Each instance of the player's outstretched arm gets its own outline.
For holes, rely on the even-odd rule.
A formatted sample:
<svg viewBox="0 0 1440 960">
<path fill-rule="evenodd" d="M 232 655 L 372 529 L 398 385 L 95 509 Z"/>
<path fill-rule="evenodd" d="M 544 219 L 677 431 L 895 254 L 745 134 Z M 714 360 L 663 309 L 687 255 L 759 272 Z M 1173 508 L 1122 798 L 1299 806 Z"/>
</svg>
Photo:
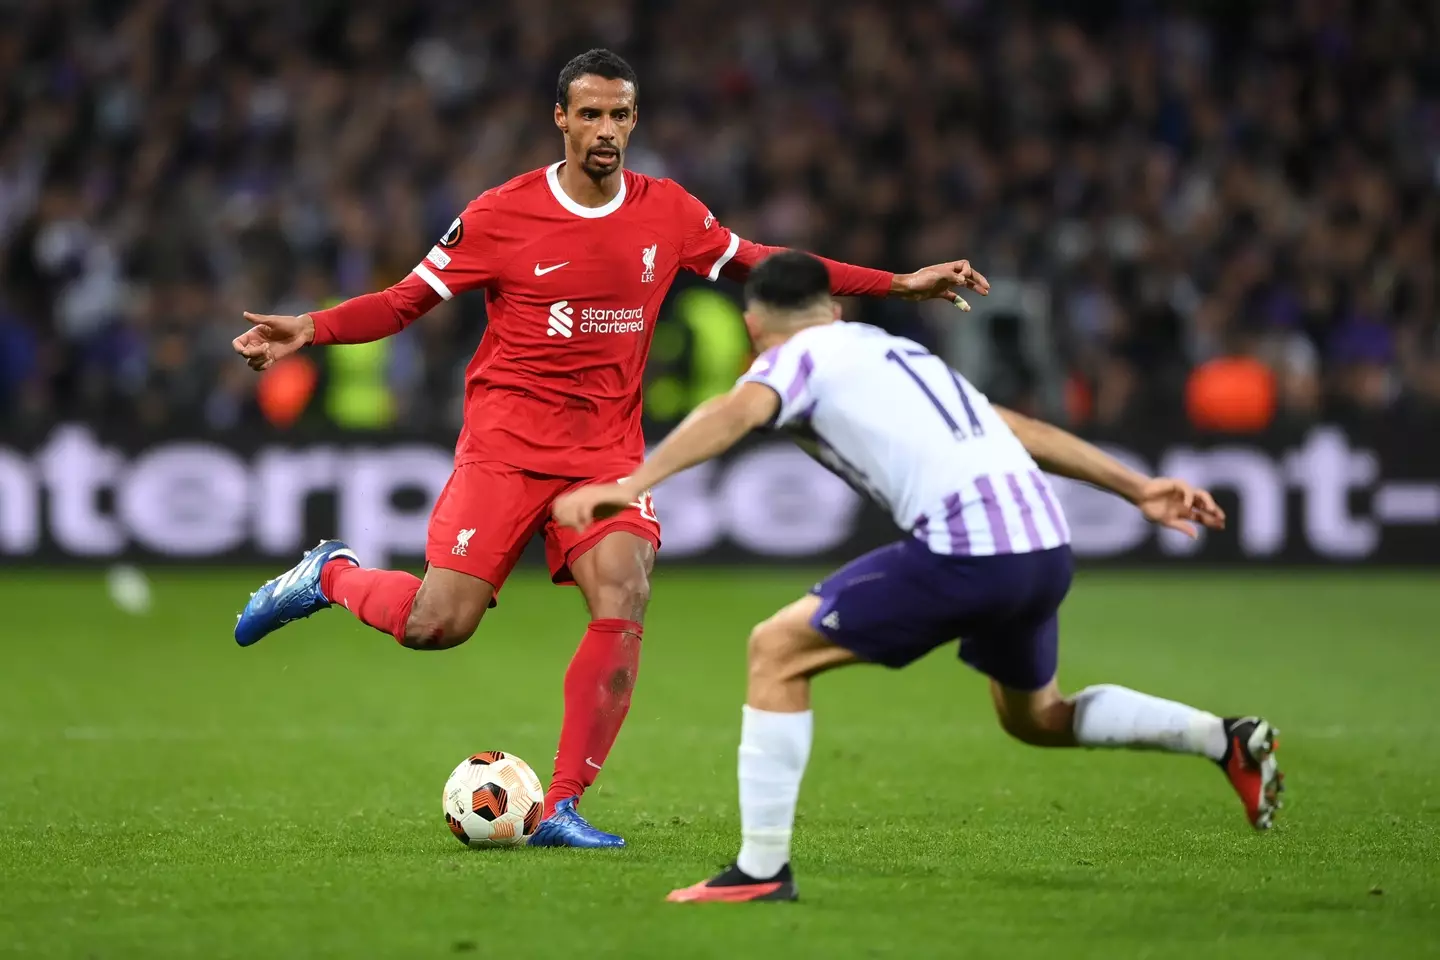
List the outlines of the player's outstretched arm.
<svg viewBox="0 0 1440 960">
<path fill-rule="evenodd" d="M 1137 503 L 1144 485 L 1148 478 L 1083 440 L 1059 428 L 997 405 L 994 409 L 1041 468 L 1047 472 L 1088 483 L 1106 490 L 1133 503 Z"/>
<path fill-rule="evenodd" d="M 912 273 L 900 274 L 836 261 L 816 256 L 826 267 L 830 280 L 831 293 L 836 296 L 894 297 L 912 300 L 945 299 L 965 311 L 970 308 L 955 288 L 972 290 L 983 296 L 989 292 L 988 280 L 963 259 L 922 268 Z M 743 283 L 754 268 L 767 258 L 788 249 L 748 241 L 719 223 L 702 202 L 681 189 L 676 214 L 687 230 L 681 252 L 681 266 L 713 281 L 720 276 Z"/>
<path fill-rule="evenodd" d="M 307 345 L 370 343 L 396 334 L 444 300 L 494 281 L 494 241 L 486 226 L 495 214 L 494 194 L 486 193 L 472 201 L 433 248 L 403 279 L 382 291 L 360 295 L 327 309 L 291 317 L 244 314 L 254 326 L 231 343 L 252 368 L 260 371 Z"/>
<path fill-rule="evenodd" d="M 411 273 L 406 278 L 383 291 L 352 298 L 331 308 L 297 316 L 274 316 L 243 313 L 254 326 L 233 341 L 232 346 L 254 370 L 262 370 L 309 344 L 351 344 L 372 342 L 398 333 L 441 301 L 442 297 L 419 275 Z"/>
<path fill-rule="evenodd" d="M 1134 503 L 1151 522 L 1195 536 L 1195 522 L 1213 529 L 1224 529 L 1225 515 L 1208 492 L 1175 478 L 1151 478 L 1132 469 L 1085 441 L 1059 428 L 996 405 L 996 411 L 1039 466 L 1046 472 L 1089 483 Z"/>
<path fill-rule="evenodd" d="M 983 296 L 989 293 L 989 281 L 965 259 L 925 267 L 912 273 L 896 274 L 816 256 L 826 267 L 830 277 L 832 294 L 839 296 L 893 297 L 915 301 L 943 298 L 966 312 L 971 308 L 955 288 L 972 290 Z M 750 242 L 737 237 L 735 252 L 720 272 L 730 279 L 743 282 L 751 270 L 766 258 L 787 249 Z"/>
<path fill-rule="evenodd" d="M 632 476 L 618 483 L 586 486 L 559 496 L 553 507 L 554 518 L 561 524 L 583 531 L 596 517 L 602 518 L 637 500 L 642 494 L 670 476 L 724 453 L 751 431 L 772 421 L 781 406 L 779 396 L 770 387 L 745 381 L 726 394 L 710 399 L 699 406 L 668 435 Z"/>
</svg>

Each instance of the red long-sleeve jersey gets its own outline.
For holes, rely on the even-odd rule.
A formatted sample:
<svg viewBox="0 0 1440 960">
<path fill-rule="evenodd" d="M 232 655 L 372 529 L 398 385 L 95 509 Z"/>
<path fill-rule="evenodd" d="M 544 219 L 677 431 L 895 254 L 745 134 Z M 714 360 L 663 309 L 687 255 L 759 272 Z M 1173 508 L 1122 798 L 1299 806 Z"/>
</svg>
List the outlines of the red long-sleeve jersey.
<svg viewBox="0 0 1440 960">
<path fill-rule="evenodd" d="M 467 372 L 464 421 L 457 445 L 456 462 L 497 461 L 548 475 L 582 478 L 619 477 L 644 459 L 641 425 L 642 374 L 661 304 L 680 268 L 714 280 L 722 275 L 742 281 L 754 265 L 780 249 L 746 241 L 717 222 L 705 206 L 674 182 L 625 171 L 619 193 L 602 208 L 577 205 L 559 186 L 557 164 L 518 177 L 472 200 L 441 240 L 405 279 L 381 292 L 356 297 L 333 308 L 312 313 L 316 344 L 369 342 L 396 333 L 443 300 L 473 289 L 484 289 L 489 324 Z M 891 273 L 826 260 L 836 295 L 885 295 L 891 287 Z"/>
</svg>

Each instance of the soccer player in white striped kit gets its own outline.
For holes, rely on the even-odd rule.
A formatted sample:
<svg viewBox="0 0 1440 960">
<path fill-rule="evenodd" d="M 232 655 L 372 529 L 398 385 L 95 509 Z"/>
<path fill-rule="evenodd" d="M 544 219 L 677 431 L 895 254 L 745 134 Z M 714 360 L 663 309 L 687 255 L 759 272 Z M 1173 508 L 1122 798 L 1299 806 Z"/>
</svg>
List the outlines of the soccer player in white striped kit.
<svg viewBox="0 0 1440 960">
<path fill-rule="evenodd" d="M 794 900 L 797 894 L 789 859 L 796 802 L 812 739 L 810 678 L 836 667 L 867 662 L 900 668 L 958 637 L 960 658 L 989 676 L 1000 725 L 1014 737 L 1035 746 L 1153 748 L 1208 757 L 1225 771 L 1257 830 L 1270 827 L 1283 780 L 1274 759 L 1275 731 L 1259 716 L 1227 718 L 1115 685 L 1091 686 L 1066 699 L 1057 686 L 1058 611 L 1072 580 L 1069 529 L 1043 470 L 1095 485 L 1133 502 L 1150 521 L 1195 536 L 1195 523 L 1221 530 L 1226 519 L 1209 494 L 1175 478 L 1146 478 L 1069 433 L 998 407 L 923 346 L 867 325 L 840 322 L 823 265 L 805 253 L 787 252 L 771 256 L 753 271 L 746 288 L 746 322 L 760 356 L 732 392 L 701 405 L 626 482 L 578 488 L 555 502 L 556 520 L 578 528 L 625 506 L 668 476 L 722 453 L 751 431 L 767 425 L 787 432 L 820 462 L 882 505 L 909 536 L 855 560 L 753 630 L 749 645 L 749 682 L 738 758 L 743 842 L 735 864 L 713 878 L 669 894 L 672 902 Z"/>
</svg>

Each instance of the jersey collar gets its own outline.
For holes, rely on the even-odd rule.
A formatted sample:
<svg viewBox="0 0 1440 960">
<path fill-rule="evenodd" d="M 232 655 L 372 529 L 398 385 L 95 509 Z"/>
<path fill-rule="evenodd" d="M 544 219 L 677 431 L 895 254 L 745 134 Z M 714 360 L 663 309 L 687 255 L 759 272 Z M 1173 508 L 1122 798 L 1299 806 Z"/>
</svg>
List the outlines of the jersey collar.
<svg viewBox="0 0 1440 960">
<path fill-rule="evenodd" d="M 565 193 L 558 180 L 558 170 L 564 161 L 559 161 L 549 166 L 546 171 L 546 180 L 552 194 L 558 203 L 569 212 L 580 217 L 590 219 L 602 218 L 618 210 L 625 200 L 627 188 L 623 170 L 619 190 L 613 199 L 601 207 L 588 207 L 577 203 Z"/>
</svg>

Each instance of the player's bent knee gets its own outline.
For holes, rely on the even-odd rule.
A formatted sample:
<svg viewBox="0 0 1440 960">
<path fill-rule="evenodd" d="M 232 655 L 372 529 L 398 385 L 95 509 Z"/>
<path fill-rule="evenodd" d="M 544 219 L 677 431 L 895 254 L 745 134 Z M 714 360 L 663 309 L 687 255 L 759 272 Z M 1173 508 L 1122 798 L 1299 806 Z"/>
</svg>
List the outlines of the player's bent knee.
<svg viewBox="0 0 1440 960">
<path fill-rule="evenodd" d="M 470 638 L 478 627 L 480 617 L 467 616 L 462 613 L 435 614 L 419 611 L 412 613 L 406 625 L 405 637 L 401 642 L 406 647 L 419 650 L 434 650 L 454 648 Z"/>
<path fill-rule="evenodd" d="M 1025 744 L 1040 747 L 1069 747 L 1075 745 L 1074 733 L 1069 722 L 1058 722 L 1052 712 L 1040 715 L 1027 715 L 1022 718 L 1002 718 L 1002 726 L 1010 736 Z"/>
<path fill-rule="evenodd" d="M 800 668 L 793 639 L 779 620 L 773 617 L 753 627 L 748 643 L 748 661 L 750 678 L 755 679 L 785 680 L 791 678 Z"/>
<path fill-rule="evenodd" d="M 1046 731 L 1037 723 L 1036 718 L 1028 714 L 1016 714 L 1004 713 L 999 716 L 1000 724 L 1005 733 L 1017 740 L 1028 745 L 1041 746 L 1045 745 L 1047 738 Z"/>
<path fill-rule="evenodd" d="M 494 596 L 494 590 L 489 583 L 462 573 L 431 567 L 416 596 L 407 619 L 403 637 L 397 638 L 404 647 L 419 650 L 433 650 L 448 649 L 464 643 L 475 632 Z"/>
<path fill-rule="evenodd" d="M 1007 691 L 996 696 L 997 716 L 1003 730 L 1013 738 L 1028 745 L 1043 747 L 1074 746 L 1073 723 L 1073 707 L 1048 687 L 1039 691 L 1023 694 Z"/>
</svg>

